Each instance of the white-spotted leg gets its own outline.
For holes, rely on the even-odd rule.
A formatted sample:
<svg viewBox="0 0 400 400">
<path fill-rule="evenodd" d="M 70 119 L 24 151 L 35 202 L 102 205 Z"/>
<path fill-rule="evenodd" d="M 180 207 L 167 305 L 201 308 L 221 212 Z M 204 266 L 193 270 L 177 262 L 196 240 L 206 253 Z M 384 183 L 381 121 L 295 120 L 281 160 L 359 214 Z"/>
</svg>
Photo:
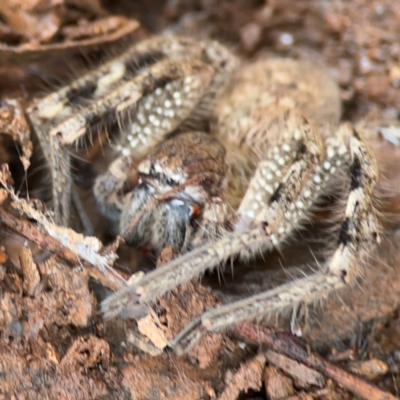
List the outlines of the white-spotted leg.
<svg viewBox="0 0 400 400">
<path fill-rule="evenodd" d="M 32 104 L 28 110 L 29 117 L 41 143 L 47 161 L 51 170 L 53 199 L 53 206 L 56 222 L 68 226 L 71 181 L 69 167 L 69 153 L 68 146 L 75 144 L 88 134 L 96 134 L 103 126 L 109 131 L 119 132 L 119 142 L 115 148 L 124 156 L 133 155 L 140 160 L 149 149 L 181 125 L 190 125 L 191 122 L 204 119 L 209 120 L 212 114 L 213 101 L 225 79 L 229 79 L 229 72 L 236 68 L 238 60 L 222 46 L 215 42 L 208 41 L 200 43 L 188 38 L 160 38 L 146 40 L 135 45 L 121 56 L 110 61 L 101 67 L 74 81 L 69 85 Z"/>
<path fill-rule="evenodd" d="M 362 258 L 368 255 L 379 240 L 378 231 L 378 222 L 372 200 L 373 191 L 377 180 L 377 169 L 374 158 L 367 145 L 353 128 L 347 125 L 339 129 L 340 142 L 343 136 L 350 136 L 350 143 L 351 161 L 348 169 L 350 180 L 349 192 L 345 209 L 343 213 L 341 227 L 337 241 L 337 248 L 332 256 L 317 274 L 288 283 L 277 288 L 225 306 L 207 312 L 199 319 L 186 328 L 172 341 L 171 346 L 176 347 L 178 352 L 185 352 L 200 336 L 205 331 L 218 331 L 238 322 L 278 314 L 286 310 L 294 309 L 301 304 L 309 304 L 328 297 L 332 293 L 352 284 L 356 277 L 360 275 L 359 263 Z M 323 167 L 316 171 L 313 180 L 321 181 L 335 172 L 335 164 L 342 160 L 340 146 L 333 154 L 334 148 L 328 149 L 328 157 Z"/>
</svg>

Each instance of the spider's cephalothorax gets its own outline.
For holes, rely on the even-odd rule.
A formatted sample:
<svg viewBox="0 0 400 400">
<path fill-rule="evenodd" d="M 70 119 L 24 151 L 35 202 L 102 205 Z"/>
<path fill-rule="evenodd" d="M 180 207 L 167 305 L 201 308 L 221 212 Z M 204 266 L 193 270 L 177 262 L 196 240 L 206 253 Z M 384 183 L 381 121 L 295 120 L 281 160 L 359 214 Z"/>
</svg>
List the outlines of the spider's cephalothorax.
<svg viewBox="0 0 400 400">
<path fill-rule="evenodd" d="M 226 175 L 225 148 L 214 138 L 204 133 L 198 132 L 193 132 L 180 135 L 165 141 L 156 147 L 138 166 L 139 181 L 137 185 L 125 198 L 125 206 L 120 219 L 120 232 L 127 232 L 132 219 L 146 207 L 152 200 L 156 201 L 155 205 L 142 215 L 126 236 L 127 240 L 137 246 L 144 245 L 148 246 L 159 251 L 166 247 L 171 247 L 177 252 L 185 252 L 193 241 L 203 221 L 202 216 L 203 212 L 220 192 Z M 157 201 L 157 197 L 167 195 L 163 200 Z"/>
<path fill-rule="evenodd" d="M 122 127 L 116 147 L 116 155 L 107 172 L 96 179 L 94 192 L 101 210 L 119 223 L 121 233 L 132 245 L 152 247 L 159 252 L 168 245 L 183 256 L 146 275 L 131 286 L 106 299 L 102 305 L 106 318 L 123 314 L 135 317 L 146 311 L 146 306 L 178 285 L 237 256 L 249 256 L 276 247 L 284 248 L 286 239 L 309 219 L 312 208 L 326 191 L 341 181 L 347 189 L 345 205 L 338 214 L 340 224 L 333 251 L 317 273 L 241 301 L 209 311 L 195 321 L 169 344 L 176 347 L 192 344 L 204 330 L 216 331 L 238 321 L 276 313 L 318 300 L 352 283 L 359 273 L 358 260 L 369 253 L 378 239 L 378 224 L 372 200 L 377 174 L 375 160 L 361 135 L 349 124 L 340 124 L 340 99 L 338 87 L 325 68 L 306 61 L 284 60 L 267 60 L 240 67 L 237 58 L 217 42 L 178 38 L 155 38 L 138 44 L 121 56 L 57 92 L 35 103 L 31 108 L 31 118 L 45 149 L 45 154 L 54 171 L 53 187 L 55 211 L 59 221 L 66 222 L 69 197 L 62 180 L 67 180 L 68 153 L 64 147 L 95 128 L 103 119 L 111 127 L 115 121 Z M 48 138 L 42 131 L 48 127 Z"/>
</svg>

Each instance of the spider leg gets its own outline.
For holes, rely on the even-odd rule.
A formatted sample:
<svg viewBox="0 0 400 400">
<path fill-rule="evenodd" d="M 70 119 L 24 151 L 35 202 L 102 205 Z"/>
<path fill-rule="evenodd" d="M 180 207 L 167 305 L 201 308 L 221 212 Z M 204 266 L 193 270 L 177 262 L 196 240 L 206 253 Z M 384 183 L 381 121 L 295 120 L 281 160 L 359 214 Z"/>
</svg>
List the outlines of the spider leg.
<svg viewBox="0 0 400 400">
<path fill-rule="evenodd" d="M 112 219 L 118 222 L 124 203 L 124 193 L 129 192 L 137 182 L 137 173 L 136 166 L 131 156 L 121 156 L 110 164 L 106 172 L 98 176 L 94 184 L 93 191 L 95 195 L 96 201 L 99 208 L 102 213 Z"/>
<path fill-rule="evenodd" d="M 245 320 L 249 320 L 268 315 L 273 315 L 293 308 L 301 304 L 308 304 L 328 297 L 330 293 L 343 288 L 352 284 L 356 277 L 360 275 L 358 260 L 370 254 L 372 246 L 379 241 L 378 233 L 378 222 L 372 202 L 372 195 L 377 178 L 377 170 L 374 158 L 367 145 L 362 139 L 357 132 L 348 126 L 344 126 L 339 130 L 339 134 L 351 134 L 350 141 L 351 161 L 349 166 L 350 186 L 346 205 L 337 242 L 337 247 L 332 256 L 318 273 L 308 277 L 288 283 L 277 288 L 207 312 L 199 319 L 186 328 L 170 344 L 180 352 L 185 352 L 198 338 L 205 331 L 217 331 L 225 328 L 232 324 Z M 331 167 L 335 159 L 339 159 L 337 154 L 326 161 Z M 326 168 L 326 177 L 331 172 L 331 168 Z"/>
<path fill-rule="evenodd" d="M 200 221 L 198 221 L 198 226 L 197 231 L 191 243 L 191 248 L 196 248 L 210 241 L 217 240 L 225 235 L 233 229 L 231 229 L 232 221 L 232 213 L 230 212 L 228 203 L 219 197 L 212 197 L 205 204 L 200 217 Z"/>
<path fill-rule="evenodd" d="M 318 164 L 310 175 L 310 177 L 300 189 L 299 193 L 296 198 L 296 191 L 288 188 L 289 192 L 295 195 L 287 195 L 288 202 L 280 207 L 283 213 L 281 216 L 279 226 L 274 228 L 274 233 L 271 237 L 273 246 L 278 247 L 295 231 L 308 216 L 311 208 L 317 201 L 324 189 L 328 187 L 327 183 L 348 163 L 350 157 L 346 143 L 350 143 L 352 133 L 348 126 L 344 124 L 331 136 L 325 140 L 325 156 L 324 161 Z M 245 196 L 238 210 L 238 217 L 237 227 L 247 226 L 252 221 L 273 221 L 269 215 L 274 211 L 271 205 L 279 196 L 280 185 L 279 178 L 295 160 L 296 154 L 296 146 L 302 146 L 301 142 L 290 140 L 290 135 L 283 136 L 283 142 L 276 145 L 269 150 L 265 159 L 261 161 L 254 177 L 251 181 Z M 302 125 L 292 117 L 287 119 L 285 132 L 290 132 Z"/>
<path fill-rule="evenodd" d="M 32 104 L 27 110 L 33 126 L 37 133 L 47 161 L 51 170 L 53 201 L 56 222 L 68 226 L 71 179 L 69 168 L 69 156 L 64 147 L 74 144 L 87 134 L 91 134 L 102 127 L 123 132 L 117 150 L 126 157 L 132 153 L 139 158 L 144 156 L 150 148 L 192 116 L 205 117 L 192 112 L 197 108 L 209 118 L 211 114 L 211 105 L 203 104 L 210 102 L 224 83 L 222 69 L 233 70 L 237 64 L 236 58 L 216 42 L 198 42 L 188 38 L 157 38 L 141 42 L 130 49 L 121 56 L 110 61 L 101 67 L 77 79 L 67 86 Z"/>
<path fill-rule="evenodd" d="M 180 258 L 146 275 L 135 285 L 119 292 L 104 301 L 102 307 L 106 317 L 113 317 L 117 315 L 127 306 L 132 310 L 130 314 L 141 315 L 144 311 L 144 305 L 155 300 L 178 285 L 188 281 L 193 277 L 202 274 L 208 269 L 213 268 L 225 262 L 231 257 L 242 253 L 254 252 L 269 246 L 273 246 L 279 236 L 278 229 L 290 208 L 291 203 L 297 201 L 307 183 L 314 173 L 323 156 L 323 144 L 318 130 L 294 112 L 289 112 L 286 116 L 289 128 L 285 134 L 285 139 L 294 141 L 296 145 L 292 155 L 292 160 L 287 160 L 288 165 L 284 173 L 280 178 L 276 190 L 271 194 L 267 191 L 269 198 L 267 206 L 262 208 L 253 223 L 233 233 L 229 233 L 218 241 L 209 243 L 194 250 Z M 265 165 L 261 163 L 256 172 L 255 179 L 264 173 Z"/>
<path fill-rule="evenodd" d="M 50 172 L 52 177 L 52 186 L 53 192 L 52 196 L 55 213 L 55 224 L 62 223 L 68 226 L 71 202 L 70 203 L 72 188 L 72 181 L 70 177 L 71 157 L 69 150 L 62 145 L 59 136 L 48 137 L 41 129 L 36 131 L 42 133 L 38 136 L 40 141 L 47 143 L 41 148 L 45 149 L 44 154 L 52 167 Z M 59 216 L 66 216 L 60 220 Z"/>
<path fill-rule="evenodd" d="M 92 130 L 99 124 L 104 124 L 104 120 L 111 124 L 123 119 L 132 119 L 131 123 L 125 123 L 128 127 L 128 131 L 124 141 L 117 148 L 124 156 L 136 149 L 139 154 L 159 141 L 168 133 L 177 127 L 182 120 L 186 118 L 199 100 L 212 76 L 212 68 L 196 60 L 178 63 L 167 60 L 152 66 L 148 70 L 102 97 L 101 101 L 91 103 L 50 129 L 49 137 L 42 137 L 41 142 L 45 141 L 44 147 L 48 147 L 48 140 L 51 142 L 49 151 L 44 151 L 52 167 L 53 199 L 57 222 L 68 226 L 70 193 L 65 187 L 70 188 L 69 157 L 65 146 L 72 143 Z M 162 106 L 160 115 L 155 115 L 147 111 L 148 104 L 150 109 L 157 109 L 157 105 Z M 179 98 L 172 97 L 178 92 Z"/>
<path fill-rule="evenodd" d="M 135 44 L 118 57 L 114 58 L 88 73 L 76 79 L 67 85 L 41 99 L 34 101 L 27 110 L 34 120 L 43 123 L 50 122 L 54 126 L 59 122 L 73 116 L 81 107 L 86 105 L 93 100 L 99 100 L 116 89 L 121 82 L 125 82 L 133 77 L 140 75 L 146 68 L 164 60 L 191 59 L 203 60 L 217 70 L 214 79 L 215 86 L 221 86 L 226 78 L 221 72 L 232 71 L 238 66 L 238 59 L 217 42 L 209 41 L 199 42 L 191 38 L 181 37 L 155 37 Z"/>
</svg>

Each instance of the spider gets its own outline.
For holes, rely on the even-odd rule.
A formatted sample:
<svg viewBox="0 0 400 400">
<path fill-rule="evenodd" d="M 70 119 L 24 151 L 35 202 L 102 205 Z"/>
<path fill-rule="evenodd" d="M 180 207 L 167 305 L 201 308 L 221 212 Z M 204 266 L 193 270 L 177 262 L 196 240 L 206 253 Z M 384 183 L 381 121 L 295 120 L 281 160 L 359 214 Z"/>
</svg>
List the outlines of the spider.
<svg viewBox="0 0 400 400">
<path fill-rule="evenodd" d="M 379 241 L 379 228 L 372 200 L 378 172 L 374 158 L 362 136 L 349 124 L 340 124 L 341 107 L 338 87 L 324 67 L 300 60 L 274 59 L 244 65 L 226 48 L 217 42 L 175 37 L 159 37 L 140 42 L 122 55 L 43 99 L 35 101 L 28 111 L 53 171 L 53 205 L 57 223 L 68 224 L 71 184 L 69 170 L 69 147 L 84 136 L 94 134 L 102 124 L 119 133 L 114 145 L 116 156 L 106 172 L 98 177 L 94 186 L 94 193 L 101 211 L 119 224 L 120 233 L 133 246 L 150 248 L 158 253 L 169 246 L 181 256 L 106 299 L 101 306 L 106 318 L 126 314 L 134 318 L 143 317 L 149 304 L 175 287 L 235 257 L 248 258 L 284 245 L 286 240 L 307 221 L 313 208 L 327 190 L 347 183 L 346 201 L 339 214 L 341 219 L 334 250 L 323 266 L 315 274 L 243 300 L 207 312 L 188 326 L 170 343 L 171 347 L 188 349 L 204 331 L 218 331 L 236 322 L 282 312 L 327 297 L 330 293 L 352 284 L 359 273 L 359 263 Z"/>
</svg>

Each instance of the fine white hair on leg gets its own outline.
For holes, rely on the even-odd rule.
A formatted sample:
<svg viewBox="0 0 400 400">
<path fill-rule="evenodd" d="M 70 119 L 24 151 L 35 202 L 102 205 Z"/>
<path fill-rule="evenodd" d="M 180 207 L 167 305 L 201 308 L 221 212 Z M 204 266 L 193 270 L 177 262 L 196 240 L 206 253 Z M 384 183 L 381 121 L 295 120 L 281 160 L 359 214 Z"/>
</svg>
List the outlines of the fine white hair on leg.
<svg viewBox="0 0 400 400">
<path fill-rule="evenodd" d="M 357 132 L 349 124 L 341 127 L 341 132 L 351 133 L 350 141 L 351 159 L 349 170 L 350 184 L 346 207 L 344 212 L 336 250 L 331 258 L 326 262 L 321 271 L 313 275 L 288 283 L 277 288 L 207 312 L 185 329 L 172 341 L 171 345 L 176 347 L 178 352 L 183 352 L 195 342 L 203 331 L 217 331 L 225 328 L 234 323 L 280 313 L 304 303 L 306 305 L 328 297 L 332 293 L 352 284 L 356 277 L 360 275 L 359 266 L 359 259 L 368 255 L 375 244 L 379 242 L 377 217 L 372 202 L 372 193 L 377 180 L 377 170 L 375 161 L 368 147 Z"/>
</svg>

